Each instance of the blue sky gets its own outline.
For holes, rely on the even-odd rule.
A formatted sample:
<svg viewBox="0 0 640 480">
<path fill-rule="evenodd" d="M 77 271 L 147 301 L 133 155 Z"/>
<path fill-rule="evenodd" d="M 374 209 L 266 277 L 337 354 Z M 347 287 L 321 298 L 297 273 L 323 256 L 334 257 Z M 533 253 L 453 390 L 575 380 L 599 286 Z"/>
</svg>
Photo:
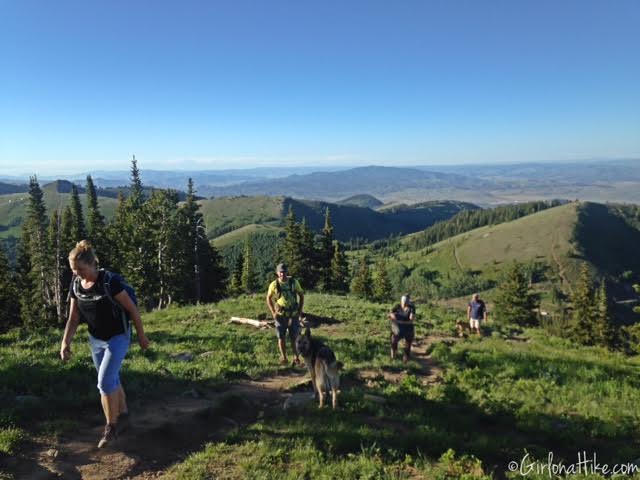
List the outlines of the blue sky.
<svg viewBox="0 0 640 480">
<path fill-rule="evenodd" d="M 577 160 L 599 158 L 640 158 L 640 1 L 594 1 L 266 1 L 58 1 L 0 0 L 0 172 L 5 174 L 36 173 L 42 174 L 126 168 L 133 153 L 142 168 L 183 169 L 292 165 L 394 165 Z"/>
</svg>

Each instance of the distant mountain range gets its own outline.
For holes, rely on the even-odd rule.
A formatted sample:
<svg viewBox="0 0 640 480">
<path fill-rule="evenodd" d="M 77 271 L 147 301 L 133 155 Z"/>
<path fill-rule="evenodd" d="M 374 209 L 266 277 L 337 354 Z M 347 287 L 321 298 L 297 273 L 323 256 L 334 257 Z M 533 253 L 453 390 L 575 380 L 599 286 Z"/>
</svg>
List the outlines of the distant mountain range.
<svg viewBox="0 0 640 480">
<path fill-rule="evenodd" d="M 393 167 L 372 166 L 351 168 L 281 167 L 240 170 L 166 171 L 142 170 L 141 174 L 144 186 L 185 190 L 189 178 L 193 178 L 198 194 L 205 198 L 244 195 L 288 196 L 341 203 L 347 198 L 369 195 L 384 203 L 413 203 L 445 199 L 469 202 L 484 206 L 533 200 L 558 198 L 577 199 L 604 202 L 640 203 L 640 160 L 612 160 L 568 163 L 534 163 L 503 165 L 476 165 Z M 97 186 L 106 189 L 129 184 L 129 173 L 125 171 L 116 172 L 96 171 L 91 173 Z M 24 191 L 24 180 L 13 177 L 0 177 L 0 194 Z M 64 179 L 84 186 L 86 174 L 69 176 Z M 41 177 L 40 181 L 46 181 L 47 177 Z"/>
</svg>

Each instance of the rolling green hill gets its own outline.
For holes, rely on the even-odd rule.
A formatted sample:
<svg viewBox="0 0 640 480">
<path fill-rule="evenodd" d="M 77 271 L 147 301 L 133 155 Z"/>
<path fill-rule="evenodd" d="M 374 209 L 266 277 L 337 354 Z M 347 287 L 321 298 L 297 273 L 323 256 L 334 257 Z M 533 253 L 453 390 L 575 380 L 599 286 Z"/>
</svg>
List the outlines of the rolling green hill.
<svg viewBox="0 0 640 480">
<path fill-rule="evenodd" d="M 397 292 L 406 290 L 425 298 L 448 298 L 468 295 L 474 291 L 488 290 L 498 282 L 505 266 L 516 260 L 527 265 L 537 290 L 547 299 L 554 285 L 566 294 L 570 293 L 577 279 L 581 263 L 587 262 L 596 277 L 605 278 L 611 283 L 610 292 L 619 300 L 636 297 L 632 292 L 631 284 L 638 281 L 640 258 L 636 253 L 640 240 L 640 232 L 634 220 L 637 209 L 622 208 L 622 206 L 575 202 L 551 208 L 508 222 L 480 227 L 425 247 L 415 248 L 414 237 L 421 233 L 403 237 L 392 256 L 385 250 L 381 253 L 389 259 L 388 268 Z"/>
<path fill-rule="evenodd" d="M 412 232 L 425 228 L 437 221 L 449 218 L 463 209 L 477 209 L 475 205 L 469 203 L 448 201 L 423 203 L 415 205 L 404 205 L 392 208 L 387 211 L 379 212 L 367 208 L 350 205 L 339 205 L 320 201 L 298 200 L 286 197 L 268 197 L 264 196 L 254 197 L 241 196 L 237 197 L 224 197 L 199 201 L 208 230 L 209 238 L 214 238 L 244 226 L 253 224 L 281 226 L 291 206 L 298 221 L 304 217 L 312 230 L 319 231 L 323 228 L 325 210 L 329 207 L 336 237 L 343 241 L 355 238 L 374 240 Z"/>
<path fill-rule="evenodd" d="M 25 217 L 28 203 L 28 193 L 18 193 L 0 196 L 0 238 L 16 237 L 20 236 L 22 222 Z M 71 194 L 57 192 L 55 188 L 43 188 L 43 195 L 48 215 L 50 215 L 55 210 L 63 210 L 70 202 Z M 117 200 L 112 198 L 103 197 L 99 197 L 99 202 L 102 214 L 109 220 L 114 216 L 117 205 Z M 80 200 L 86 209 L 86 195 L 80 194 Z"/>
<path fill-rule="evenodd" d="M 336 202 L 335 203 L 339 205 L 349 205 L 370 208 L 375 209 L 383 205 L 383 202 L 373 196 L 369 194 L 359 194 L 344 199 Z"/>
</svg>

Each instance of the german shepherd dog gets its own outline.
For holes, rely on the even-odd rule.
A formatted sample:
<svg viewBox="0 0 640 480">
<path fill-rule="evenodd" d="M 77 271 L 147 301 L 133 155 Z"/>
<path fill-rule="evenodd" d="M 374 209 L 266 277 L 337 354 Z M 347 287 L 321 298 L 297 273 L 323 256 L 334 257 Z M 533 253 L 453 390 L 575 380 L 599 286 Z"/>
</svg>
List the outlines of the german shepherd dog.
<svg viewBox="0 0 640 480">
<path fill-rule="evenodd" d="M 339 386 L 340 382 L 339 371 L 342 367 L 342 363 L 337 361 L 333 351 L 319 340 L 311 337 L 311 332 L 309 327 L 307 326 L 304 334 L 297 337 L 296 342 L 296 348 L 299 354 L 303 357 L 311 378 L 315 394 L 319 400 L 319 408 L 324 408 L 325 397 L 330 391 L 332 398 L 332 407 L 337 409 L 337 399 L 339 392 Z"/>
</svg>

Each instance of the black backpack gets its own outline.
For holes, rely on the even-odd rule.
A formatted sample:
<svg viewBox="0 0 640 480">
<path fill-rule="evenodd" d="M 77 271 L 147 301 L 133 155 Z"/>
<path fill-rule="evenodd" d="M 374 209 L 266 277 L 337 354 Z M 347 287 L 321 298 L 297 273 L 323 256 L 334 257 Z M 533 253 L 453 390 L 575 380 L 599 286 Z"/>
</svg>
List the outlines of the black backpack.
<svg viewBox="0 0 640 480">
<path fill-rule="evenodd" d="M 137 305 L 137 297 L 134 290 L 120 274 L 103 269 L 99 270 L 103 272 L 103 289 L 105 294 L 98 297 L 88 297 L 80 293 L 79 286 L 81 280 L 79 276 L 75 275 L 72 280 L 72 289 L 76 299 L 81 302 L 99 301 L 106 296 L 112 305 L 112 314 L 114 319 L 122 319 L 124 331 L 129 332 L 131 320 L 129 314 L 113 297 L 111 293 L 111 282 L 114 278 L 120 281 L 124 289 L 128 294 L 135 305 Z"/>
</svg>

